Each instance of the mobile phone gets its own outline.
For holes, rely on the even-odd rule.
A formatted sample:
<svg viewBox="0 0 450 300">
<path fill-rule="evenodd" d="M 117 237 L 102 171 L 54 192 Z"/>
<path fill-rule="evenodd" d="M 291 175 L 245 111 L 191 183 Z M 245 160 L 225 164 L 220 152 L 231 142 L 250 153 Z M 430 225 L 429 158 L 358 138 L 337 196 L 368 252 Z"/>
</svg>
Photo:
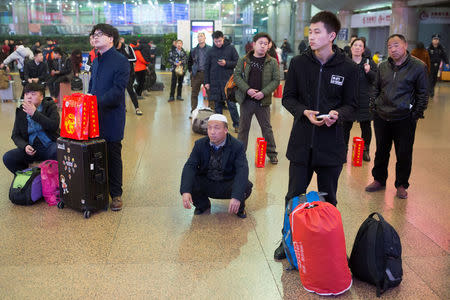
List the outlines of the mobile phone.
<svg viewBox="0 0 450 300">
<path fill-rule="evenodd" d="M 323 118 L 327 117 L 328 118 L 331 116 L 328 114 L 323 114 L 321 115 L 316 115 L 316 119 L 320 121 L 324 119 Z"/>
</svg>

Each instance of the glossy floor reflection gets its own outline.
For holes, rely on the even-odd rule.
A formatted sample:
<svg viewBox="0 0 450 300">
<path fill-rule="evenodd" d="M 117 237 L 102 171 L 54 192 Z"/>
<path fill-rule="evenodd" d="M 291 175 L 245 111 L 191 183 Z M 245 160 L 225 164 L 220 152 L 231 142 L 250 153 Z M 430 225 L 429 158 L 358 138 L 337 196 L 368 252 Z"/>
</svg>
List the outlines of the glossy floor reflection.
<svg viewBox="0 0 450 300">
<path fill-rule="evenodd" d="M 250 179 L 254 184 L 253 194 L 248 200 L 248 219 L 242 220 L 227 213 L 228 201 L 214 200 L 211 214 L 198 216 L 183 208 L 179 191 L 181 171 L 195 140 L 201 136 L 191 132 L 189 116 L 190 107 L 190 87 L 183 87 L 183 101 L 168 102 L 169 75 L 158 75 L 165 81 L 166 91 L 153 93 L 138 102 L 145 115 L 136 117 L 132 103 L 127 99 L 128 108 L 125 139 L 123 143 L 124 171 L 124 209 L 120 212 L 100 212 L 87 220 L 79 213 L 68 209 L 60 210 L 43 202 L 31 207 L 13 206 L 7 198 L 12 176 L 4 166 L 0 167 L 0 250 L 0 299 L 298 299 L 321 298 L 303 290 L 297 271 L 285 271 L 287 263 L 274 261 L 273 252 L 280 240 L 284 198 L 287 189 L 288 161 L 284 156 L 292 122 L 291 116 L 281 105 L 280 99 L 273 99 L 272 122 L 279 154 L 279 164 L 259 169 L 254 168 L 254 148 L 249 146 Z M 397 230 L 402 240 L 404 277 L 400 286 L 382 295 L 383 299 L 450 299 L 450 204 L 448 200 L 450 193 L 450 83 L 440 83 L 425 115 L 426 119 L 420 121 L 417 130 L 409 198 L 405 200 L 395 198 L 394 177 L 395 162 L 391 160 L 386 191 L 370 194 L 364 192 L 365 185 L 371 181 L 372 161 L 359 168 L 346 164 L 340 178 L 338 193 L 338 207 L 341 212 L 349 255 L 359 226 L 372 211 L 379 211 Z M 14 147 L 10 138 L 16 102 L 0 103 L 0 153 Z M 338 298 L 347 299 L 375 299 L 375 288 L 355 279 L 351 290 Z M 261 133 L 254 119 L 249 141 L 251 146 Z M 359 126 L 354 126 L 352 136 L 359 135 Z M 372 158 L 376 147 L 373 141 L 371 148 Z M 317 187 L 314 178 L 311 189 Z"/>
</svg>

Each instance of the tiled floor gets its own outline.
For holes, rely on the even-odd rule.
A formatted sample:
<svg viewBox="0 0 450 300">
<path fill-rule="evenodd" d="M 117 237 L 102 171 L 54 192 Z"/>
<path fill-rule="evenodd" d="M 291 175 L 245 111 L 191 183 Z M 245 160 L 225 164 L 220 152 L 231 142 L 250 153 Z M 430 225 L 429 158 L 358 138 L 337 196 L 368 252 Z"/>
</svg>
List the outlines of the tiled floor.
<svg viewBox="0 0 450 300">
<path fill-rule="evenodd" d="M 288 177 L 288 160 L 284 157 L 292 122 L 291 116 L 281 105 L 280 99 L 274 99 L 272 107 L 272 121 L 279 153 L 279 164 L 260 169 L 254 168 L 254 148 L 249 146 L 250 179 L 255 185 L 248 203 L 248 219 L 242 220 L 227 214 L 227 201 L 213 201 L 212 214 L 197 216 L 182 207 L 179 189 L 181 170 L 198 135 L 191 132 L 188 116 L 190 105 L 190 87 L 183 87 L 184 102 L 167 103 L 168 75 L 161 75 L 166 85 L 166 92 L 154 92 L 139 103 L 145 115 L 137 117 L 129 99 L 125 138 L 123 142 L 124 172 L 124 209 L 120 212 L 101 212 L 86 220 L 77 212 L 68 209 L 60 210 L 43 202 L 31 207 L 13 206 L 7 198 L 12 176 L 4 167 L 0 167 L 0 190 L 3 194 L 0 206 L 0 299 L 278 299 L 321 298 L 303 290 L 297 271 L 286 271 L 286 262 L 273 261 L 273 251 L 279 242 L 284 200 Z M 409 200 L 401 200 L 394 197 L 394 160 L 390 164 L 390 175 L 386 191 L 370 194 L 364 193 L 364 187 L 370 180 L 371 162 L 357 168 L 346 163 L 340 178 L 338 193 L 338 207 L 342 215 L 349 255 L 359 226 L 372 211 L 379 211 L 397 230 L 402 240 L 404 277 L 400 286 L 383 294 L 383 299 L 450 299 L 450 200 L 450 83 L 439 85 L 434 99 L 430 101 L 425 119 L 419 122 L 414 150 L 414 158 Z M 0 153 L 14 147 L 10 138 L 16 102 L 0 103 Z M 362 299 L 375 298 L 375 288 L 355 279 L 351 290 L 338 298 L 347 299 Z M 254 119 L 250 136 L 251 144 L 260 134 L 260 129 Z M 359 135 L 359 127 L 355 125 L 351 135 Z M 375 150 L 374 141 L 371 148 L 372 157 Z"/>
</svg>

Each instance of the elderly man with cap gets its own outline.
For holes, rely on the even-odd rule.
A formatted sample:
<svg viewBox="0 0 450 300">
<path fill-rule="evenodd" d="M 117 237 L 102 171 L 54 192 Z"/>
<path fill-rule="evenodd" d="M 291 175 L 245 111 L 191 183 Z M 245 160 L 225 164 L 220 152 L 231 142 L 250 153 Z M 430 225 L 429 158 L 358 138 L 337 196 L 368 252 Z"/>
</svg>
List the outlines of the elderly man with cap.
<svg viewBox="0 0 450 300">
<path fill-rule="evenodd" d="M 250 196 L 253 184 L 248 179 L 248 164 L 243 144 L 228 133 L 228 125 L 226 117 L 221 114 L 214 114 L 209 118 L 208 125 L 208 136 L 197 140 L 188 160 L 184 166 L 182 174 L 180 192 L 182 196 L 183 205 L 186 209 L 190 209 L 192 204 L 195 206 L 194 214 L 198 215 L 210 210 L 211 203 L 208 197 L 219 199 L 231 199 L 230 202 L 228 212 L 235 214 L 241 218 L 246 218 L 245 205 L 245 200 Z"/>
</svg>

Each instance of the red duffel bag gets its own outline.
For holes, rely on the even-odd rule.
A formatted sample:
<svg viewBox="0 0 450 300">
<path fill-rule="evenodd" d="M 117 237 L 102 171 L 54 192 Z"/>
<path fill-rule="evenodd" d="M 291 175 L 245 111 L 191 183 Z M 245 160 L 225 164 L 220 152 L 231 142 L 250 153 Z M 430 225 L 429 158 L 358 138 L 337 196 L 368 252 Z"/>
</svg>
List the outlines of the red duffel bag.
<svg viewBox="0 0 450 300">
<path fill-rule="evenodd" d="M 300 276 L 303 286 L 307 291 L 316 293 L 320 295 L 339 295 L 349 290 L 352 284 L 352 280 L 351 273 L 348 266 L 345 243 L 345 239 L 341 216 L 336 207 L 327 202 L 313 202 L 311 203 L 305 203 L 293 211 L 290 216 L 291 228 L 295 253 L 297 258 Z"/>
</svg>

